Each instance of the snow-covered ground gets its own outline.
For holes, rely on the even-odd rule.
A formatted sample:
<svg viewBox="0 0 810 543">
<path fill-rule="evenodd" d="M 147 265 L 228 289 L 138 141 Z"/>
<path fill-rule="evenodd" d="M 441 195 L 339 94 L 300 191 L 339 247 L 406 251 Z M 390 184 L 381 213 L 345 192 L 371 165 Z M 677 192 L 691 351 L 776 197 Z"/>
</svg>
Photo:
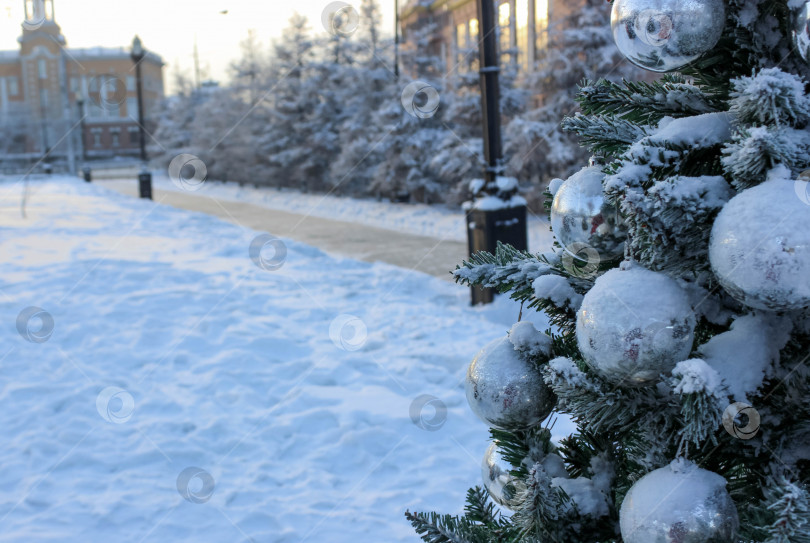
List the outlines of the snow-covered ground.
<svg viewBox="0 0 810 543">
<path fill-rule="evenodd" d="M 167 175 L 156 172 L 153 185 L 159 189 L 177 191 L 188 191 L 192 194 L 202 194 L 226 200 L 248 202 L 268 208 L 318 217 L 357 223 L 429 237 L 466 242 L 466 223 L 464 213 L 458 209 L 452 209 L 439 205 L 411 204 L 398 204 L 370 199 L 357 199 L 332 195 L 306 194 L 292 190 L 281 190 L 269 187 L 240 186 L 235 183 L 225 183 L 208 180 L 200 184 L 173 182 Z M 546 217 L 530 214 L 528 218 L 529 248 L 534 252 L 546 251 L 551 247 L 552 237 Z M 103 183 L 103 172 L 99 172 L 99 181 Z"/>
<path fill-rule="evenodd" d="M 0 387 L 0 466 L 0 541 L 158 541 L 357 542 L 418 540 L 402 515 L 406 508 L 460 513 L 466 488 L 480 483 L 480 460 L 487 446 L 487 427 L 469 411 L 463 389 L 464 372 L 474 353 L 517 320 L 517 308 L 507 299 L 484 309 L 468 307 L 468 290 L 422 274 L 389 266 L 338 258 L 297 242 L 270 240 L 264 252 L 250 251 L 258 233 L 210 217 L 124 196 L 69 178 L 32 180 L 26 219 L 20 215 L 21 185 L 14 180 L 0 181 Z"/>
</svg>

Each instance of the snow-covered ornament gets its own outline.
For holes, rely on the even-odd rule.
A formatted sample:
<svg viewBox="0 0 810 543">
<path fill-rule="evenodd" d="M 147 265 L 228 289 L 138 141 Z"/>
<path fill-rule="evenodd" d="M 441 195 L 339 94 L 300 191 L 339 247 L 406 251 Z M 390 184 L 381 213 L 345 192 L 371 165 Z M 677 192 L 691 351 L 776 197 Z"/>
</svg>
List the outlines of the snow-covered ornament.
<svg viewBox="0 0 810 543">
<path fill-rule="evenodd" d="M 669 465 L 647 474 L 633 485 L 623 501 L 620 512 L 620 525 L 623 543 L 736 543 L 739 523 L 736 507 L 726 488 L 727 482 L 722 476 L 699 467 L 688 460 L 678 459 Z"/>
<path fill-rule="evenodd" d="M 810 187 L 806 181 L 785 179 L 771 179 L 760 185 L 743 191 L 729 201 L 720 212 L 713 225 L 709 250 L 709 260 L 714 273 L 725 290 L 738 301 L 752 308 L 774 311 L 789 311 L 810 307 L 810 198 Z"/>
<path fill-rule="evenodd" d="M 794 13 L 794 18 L 792 36 L 794 46 L 797 52 L 805 62 L 810 63 L 810 0 L 805 0 Z"/>
<path fill-rule="evenodd" d="M 713 48 L 721 37 L 725 23 L 725 0 L 614 0 L 612 9 L 611 24 L 614 40 L 621 53 L 633 64 L 654 72 L 666 72 L 680 69 Z"/>
<path fill-rule="evenodd" d="M 692 348 L 696 319 L 685 291 L 671 278 L 661 273 L 648 270 L 635 263 L 620 269 L 613 269 L 599 278 L 585 296 L 578 312 L 576 331 L 579 349 L 588 365 L 607 381 L 620 385 L 639 386 L 655 383 L 661 374 L 671 371 L 677 363 L 688 358 Z"/>
<path fill-rule="evenodd" d="M 494 441 L 486 450 L 482 463 L 482 474 L 483 484 L 493 501 L 501 505 L 509 507 L 513 504 L 516 494 L 525 488 L 525 484 L 518 478 L 511 475 L 512 466 L 503 456 Z"/>
<path fill-rule="evenodd" d="M 514 341 L 508 336 L 494 340 L 477 353 L 468 369 L 466 379 L 466 395 L 472 411 L 490 426 L 507 429 L 514 428 L 527 428 L 537 425 L 550 414 L 556 404 L 556 398 L 549 386 L 545 383 L 534 359 L 538 357 L 547 357 L 550 353 L 550 339 L 547 345 L 528 345 L 524 336 L 518 340 L 516 333 Z"/>
<path fill-rule="evenodd" d="M 607 203 L 604 196 L 602 182 L 605 176 L 599 167 L 586 167 L 573 175 L 564 182 L 555 193 L 551 209 L 551 225 L 556 238 L 569 254 L 581 261 L 595 264 L 594 269 L 602 261 L 614 260 L 623 256 L 626 235 L 618 208 Z"/>
</svg>

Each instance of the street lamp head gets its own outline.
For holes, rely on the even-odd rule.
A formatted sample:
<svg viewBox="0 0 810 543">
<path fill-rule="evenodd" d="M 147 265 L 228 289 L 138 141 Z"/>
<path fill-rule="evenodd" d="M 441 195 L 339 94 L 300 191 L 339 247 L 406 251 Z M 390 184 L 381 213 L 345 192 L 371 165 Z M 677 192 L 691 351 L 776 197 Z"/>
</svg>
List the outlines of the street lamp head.
<svg viewBox="0 0 810 543">
<path fill-rule="evenodd" d="M 131 55 L 134 61 L 138 62 L 143 59 L 145 53 L 140 38 L 136 35 L 132 42 Z"/>
</svg>

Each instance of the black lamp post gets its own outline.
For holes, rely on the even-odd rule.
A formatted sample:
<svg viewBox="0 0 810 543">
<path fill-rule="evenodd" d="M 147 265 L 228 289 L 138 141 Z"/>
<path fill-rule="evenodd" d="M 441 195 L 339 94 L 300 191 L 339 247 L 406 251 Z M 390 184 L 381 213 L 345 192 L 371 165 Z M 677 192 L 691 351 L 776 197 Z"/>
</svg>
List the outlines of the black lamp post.
<svg viewBox="0 0 810 543">
<path fill-rule="evenodd" d="M 486 162 L 482 196 L 503 196 L 497 182 L 498 177 L 503 174 L 503 169 L 499 101 L 499 74 L 495 9 L 493 0 L 476 0 L 480 27 L 479 65 L 484 155 Z M 527 250 L 526 209 L 525 205 L 516 206 L 504 205 L 494 209 L 472 209 L 467 215 L 468 250 L 471 256 L 474 252 L 486 251 L 492 253 L 496 251 L 498 241 L 507 243 L 520 250 Z M 491 303 L 494 298 L 494 289 L 484 289 L 472 287 L 472 304 Z"/>
<path fill-rule="evenodd" d="M 89 165 L 87 165 L 87 157 L 85 141 L 85 129 L 84 100 L 80 97 L 76 101 L 79 119 L 79 150 L 82 166 L 82 172 L 85 182 L 91 182 L 91 169 Z"/>
<path fill-rule="evenodd" d="M 144 113 L 143 100 L 141 62 L 144 58 L 146 54 L 139 37 L 135 36 L 132 44 L 131 57 L 135 65 L 136 71 L 136 80 L 140 145 L 141 170 L 138 177 L 140 198 L 145 198 L 152 199 L 152 181 L 151 174 L 148 169 L 145 145 Z"/>
<path fill-rule="evenodd" d="M 86 162 L 87 158 L 85 142 L 85 129 L 84 100 L 80 97 L 76 102 L 78 112 L 80 129 L 80 135 L 79 139 L 80 147 L 80 151 L 82 162 Z"/>
<path fill-rule="evenodd" d="M 400 33 L 399 8 L 399 4 L 398 0 L 394 0 L 395 21 L 394 26 L 395 26 L 394 55 L 394 74 L 396 79 L 400 78 L 399 77 L 399 51 Z"/>
</svg>

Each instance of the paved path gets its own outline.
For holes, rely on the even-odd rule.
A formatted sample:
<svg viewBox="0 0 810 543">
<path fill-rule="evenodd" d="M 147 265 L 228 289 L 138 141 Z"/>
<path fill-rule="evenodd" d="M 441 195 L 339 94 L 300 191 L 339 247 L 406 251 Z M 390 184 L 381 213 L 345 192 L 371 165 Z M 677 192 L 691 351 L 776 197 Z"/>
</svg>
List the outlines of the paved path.
<svg viewBox="0 0 810 543">
<path fill-rule="evenodd" d="M 370 262 L 382 261 L 400 267 L 416 270 L 451 281 L 450 273 L 467 255 L 466 243 L 407 234 L 365 225 L 314 217 L 274 210 L 248 203 L 216 199 L 208 196 L 155 189 L 153 196 L 155 200 L 174 207 L 207 213 L 236 224 L 303 242 L 331 253 Z M 137 183 L 132 181 L 93 180 L 101 185 L 133 197 L 137 196 Z"/>
</svg>

